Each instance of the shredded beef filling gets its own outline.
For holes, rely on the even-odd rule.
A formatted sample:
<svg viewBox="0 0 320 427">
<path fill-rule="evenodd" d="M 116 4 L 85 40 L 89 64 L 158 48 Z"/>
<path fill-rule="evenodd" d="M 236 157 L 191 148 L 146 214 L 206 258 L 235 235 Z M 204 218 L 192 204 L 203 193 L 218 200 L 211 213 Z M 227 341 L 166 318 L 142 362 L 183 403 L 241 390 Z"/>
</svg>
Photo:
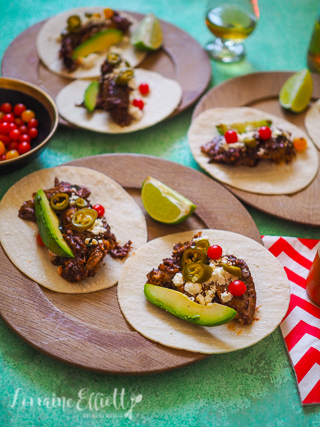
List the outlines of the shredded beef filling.
<svg viewBox="0 0 320 427">
<path fill-rule="evenodd" d="M 244 260 L 239 259 L 232 255 L 222 255 L 227 259 L 230 264 L 241 268 L 242 276 L 241 280 L 245 283 L 247 289 L 245 293 L 238 297 L 234 296 L 229 302 L 223 302 L 221 296 L 226 291 L 228 291 L 228 284 L 216 286 L 216 293 L 211 303 L 217 303 L 228 306 L 237 311 L 235 320 L 241 324 L 246 325 L 251 324 L 255 316 L 256 296 L 255 285 L 248 266 Z M 194 242 L 193 240 L 183 243 L 177 243 L 174 247 L 171 258 L 164 259 L 157 269 L 154 269 L 147 274 L 148 283 L 153 285 L 160 286 L 179 291 L 192 298 L 194 296 L 185 291 L 184 286 L 174 286 L 173 281 L 175 274 L 181 272 L 181 260 L 184 250 L 190 248 Z M 209 279 L 207 283 L 202 285 L 203 295 L 205 295 L 205 291 L 209 289 L 211 284 Z M 199 233 L 193 237 L 199 237 Z"/>
<path fill-rule="evenodd" d="M 71 248 L 75 258 L 69 258 L 57 256 L 53 256 L 51 260 L 52 264 L 58 266 L 58 271 L 61 276 L 70 282 L 77 282 L 89 277 L 94 277 L 101 265 L 105 256 L 109 253 L 114 258 L 122 259 L 126 257 L 131 248 L 131 240 L 122 246 L 118 244 L 115 235 L 111 232 L 110 227 L 104 217 L 103 220 L 103 226 L 104 230 L 97 235 L 92 234 L 89 230 L 79 231 L 73 231 L 71 223 L 73 213 L 78 209 L 76 206 L 70 206 L 61 212 L 55 211 L 58 217 L 61 225 L 63 237 Z M 49 200 L 54 194 L 61 193 L 66 193 L 70 196 L 73 194 L 86 200 L 88 204 L 86 208 L 92 208 L 89 198 L 91 191 L 85 187 L 71 184 L 67 182 L 60 181 L 55 177 L 54 187 L 46 190 L 44 190 Z M 19 210 L 18 216 L 23 219 L 36 222 L 36 219 L 33 200 L 28 200 L 23 203 Z M 85 243 L 87 239 L 91 240 L 89 244 Z M 98 242 L 93 244 L 92 241 Z"/>
<path fill-rule="evenodd" d="M 106 21 L 96 21 L 94 20 L 90 21 L 80 28 L 79 30 L 62 35 L 61 46 L 59 52 L 59 56 L 62 60 L 64 65 L 69 72 L 75 71 L 78 67 L 78 62 L 71 57 L 75 48 L 96 34 L 104 30 L 108 29 L 113 28 L 121 30 L 125 34 L 126 34 L 131 24 L 131 22 L 124 17 L 121 16 L 118 12 L 114 11 L 114 14 L 110 22 Z"/>
<path fill-rule="evenodd" d="M 256 148 L 240 147 L 230 148 L 226 151 L 221 144 L 224 138 L 223 136 L 217 136 L 212 141 L 208 142 L 201 147 L 201 151 L 209 157 L 209 163 L 222 163 L 236 166 L 240 165 L 251 166 L 255 166 L 262 160 L 267 160 L 273 163 L 279 163 L 283 161 L 287 163 L 291 162 L 295 156 L 296 152 L 292 141 L 284 134 L 279 135 L 275 138 L 271 138 L 267 140 L 260 139 L 257 133 L 255 137 L 257 144 Z"/>
</svg>

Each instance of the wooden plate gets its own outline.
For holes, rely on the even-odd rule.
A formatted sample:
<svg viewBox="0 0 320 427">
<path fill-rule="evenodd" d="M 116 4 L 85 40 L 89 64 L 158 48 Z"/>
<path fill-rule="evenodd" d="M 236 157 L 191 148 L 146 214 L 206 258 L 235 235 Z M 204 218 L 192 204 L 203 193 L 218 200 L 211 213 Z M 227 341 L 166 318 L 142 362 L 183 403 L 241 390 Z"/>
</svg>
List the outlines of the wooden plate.
<svg viewBox="0 0 320 427">
<path fill-rule="evenodd" d="M 0 312 L 4 319 L 20 337 L 37 349 L 60 360 L 76 366 L 101 372 L 120 373 L 126 374 L 131 373 L 139 374 L 165 371 L 192 363 L 206 357 L 201 354 L 171 349 L 146 339 L 134 330 L 123 318 L 118 305 L 116 287 L 95 293 L 79 295 L 58 294 L 43 288 L 26 277 L 12 264 L 0 247 L 0 268 L 2 273 L 0 281 Z M 72 161 L 69 165 L 89 167 L 106 174 L 121 184 L 135 199 L 141 206 L 140 193 L 141 185 L 146 176 L 151 175 L 163 181 L 179 191 L 196 203 L 197 207 L 196 213 L 184 223 L 177 226 L 165 226 L 147 218 L 149 239 L 164 235 L 201 227 L 236 231 L 261 242 L 260 234 L 253 220 L 238 200 L 222 186 L 200 172 L 175 163 L 149 156 L 115 154 L 95 156 Z"/>
<path fill-rule="evenodd" d="M 239 107 L 246 106 L 256 108 L 276 115 L 289 121 L 305 130 L 304 121 L 306 112 L 299 114 L 291 113 L 282 109 L 278 101 L 279 92 L 282 86 L 292 73 L 288 72 L 260 72 L 234 78 L 215 87 L 208 92 L 201 98 L 194 111 L 193 115 L 193 119 L 207 109 L 219 107 Z M 318 174 L 313 182 L 305 189 L 297 193 L 290 195 L 282 195 L 278 196 L 272 195 L 260 195 L 239 190 L 227 185 L 225 186 L 235 194 L 238 198 L 252 206 L 265 212 L 281 218 L 308 225 L 320 227 L 320 169 Z M 313 100 L 320 98 L 320 75 L 313 75 L 314 88 L 313 91 Z"/>
<path fill-rule="evenodd" d="M 208 56 L 204 50 L 191 36 L 180 29 L 166 22 L 161 21 L 164 35 L 164 47 L 157 52 L 149 53 L 139 67 L 154 71 L 179 82 L 183 90 L 181 103 L 172 116 L 183 111 L 194 103 L 198 99 L 208 86 L 211 75 L 211 66 Z M 46 21 L 42 21 L 21 33 L 8 47 L 3 57 L 2 64 L 2 76 L 21 79 L 35 84 L 43 89 L 55 99 L 60 90 L 73 80 L 56 75 L 46 68 L 39 59 L 35 46 L 37 35 L 41 27 Z M 127 12 L 138 20 L 142 20 L 143 14 Z M 70 126 L 66 121 L 60 119 L 61 123 Z"/>
</svg>

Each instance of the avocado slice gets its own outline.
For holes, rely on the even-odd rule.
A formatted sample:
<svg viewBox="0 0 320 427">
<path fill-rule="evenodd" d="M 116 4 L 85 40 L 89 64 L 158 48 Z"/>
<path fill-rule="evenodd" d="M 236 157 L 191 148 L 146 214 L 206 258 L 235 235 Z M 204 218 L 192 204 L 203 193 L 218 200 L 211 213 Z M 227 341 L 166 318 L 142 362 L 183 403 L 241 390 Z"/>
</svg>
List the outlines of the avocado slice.
<svg viewBox="0 0 320 427">
<path fill-rule="evenodd" d="M 107 29 L 96 34 L 75 48 L 72 55 L 72 59 L 76 60 L 81 57 L 85 57 L 92 53 L 100 52 L 106 50 L 111 46 L 122 41 L 123 37 L 122 31 L 115 29 Z"/>
<path fill-rule="evenodd" d="M 98 81 L 94 81 L 89 84 L 89 85 L 85 91 L 84 96 L 84 105 L 89 112 L 90 112 L 94 111 L 97 101 L 97 99 L 99 91 L 99 85 Z"/>
<path fill-rule="evenodd" d="M 216 326 L 224 324 L 232 320 L 236 316 L 237 312 L 231 308 L 220 304 L 214 303 L 209 306 L 203 306 L 192 301 L 185 295 L 181 292 L 162 287 L 146 283 L 144 289 L 144 294 L 149 301 L 155 305 L 166 310 L 172 314 L 185 320 L 192 323 L 203 326 Z"/>
<path fill-rule="evenodd" d="M 56 215 L 50 206 L 49 202 L 45 193 L 41 188 L 37 193 L 34 200 L 35 208 L 35 213 L 40 235 L 45 246 L 52 252 L 56 255 L 64 257 L 74 257 L 72 250 L 64 239 L 62 234 L 59 228 L 59 221 Z"/>
<path fill-rule="evenodd" d="M 260 127 L 263 126 L 268 126 L 268 127 L 272 124 L 272 120 L 268 120 L 264 119 L 266 120 L 250 121 L 242 122 L 230 124 L 223 124 L 223 123 L 216 126 L 217 129 L 220 135 L 225 135 L 226 132 L 231 129 L 236 131 L 241 134 L 242 133 L 246 132 L 246 128 L 249 126 L 255 129 Z"/>
</svg>

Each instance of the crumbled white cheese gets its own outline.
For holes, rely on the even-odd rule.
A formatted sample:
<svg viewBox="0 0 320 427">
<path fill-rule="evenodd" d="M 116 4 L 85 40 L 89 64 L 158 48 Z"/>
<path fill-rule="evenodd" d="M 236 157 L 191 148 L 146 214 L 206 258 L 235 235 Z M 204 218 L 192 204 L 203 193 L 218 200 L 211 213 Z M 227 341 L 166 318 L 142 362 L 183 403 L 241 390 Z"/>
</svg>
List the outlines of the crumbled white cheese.
<svg viewBox="0 0 320 427">
<path fill-rule="evenodd" d="M 190 300 L 194 302 L 195 300 L 195 298 L 193 297 L 188 297 L 189 299 Z"/>
<path fill-rule="evenodd" d="M 212 265 L 213 271 L 210 280 L 211 281 L 213 281 L 219 285 L 223 285 L 229 282 L 231 280 L 229 279 L 237 280 L 237 278 L 223 269 L 223 267 L 215 267 L 214 269 Z"/>
<path fill-rule="evenodd" d="M 196 299 L 201 305 L 205 305 L 205 299 L 202 294 L 199 293 L 196 298 Z"/>
<path fill-rule="evenodd" d="M 211 285 L 210 289 L 206 291 L 206 296 L 214 297 L 213 296 L 215 295 L 216 291 L 216 287 L 215 285 Z"/>
<path fill-rule="evenodd" d="M 81 67 L 85 69 L 89 69 L 93 67 L 94 66 L 98 56 L 96 53 L 92 53 L 87 56 L 78 58 L 78 62 Z"/>
<path fill-rule="evenodd" d="M 182 274 L 183 273 L 176 273 L 172 281 L 175 286 L 180 286 L 184 284 L 184 280 Z"/>
<path fill-rule="evenodd" d="M 88 245 L 90 243 L 91 239 L 90 238 L 86 238 L 85 240 L 85 244 Z"/>
<path fill-rule="evenodd" d="M 259 148 L 258 152 L 257 153 L 258 155 L 262 155 L 266 152 L 265 151 L 263 148 Z"/>
<path fill-rule="evenodd" d="M 137 89 L 137 83 L 135 78 L 132 78 L 128 83 L 128 87 L 134 90 Z"/>
<path fill-rule="evenodd" d="M 202 291 L 202 289 L 201 284 L 197 283 L 187 282 L 184 286 L 185 291 L 193 295 L 194 295 Z"/>
<path fill-rule="evenodd" d="M 229 143 L 229 144 L 225 142 L 221 144 L 221 147 L 226 151 L 227 151 L 233 148 L 241 148 L 245 146 L 246 145 L 242 142 Z"/>
<path fill-rule="evenodd" d="M 92 234 L 97 235 L 101 233 L 105 233 L 106 231 L 106 230 L 103 225 L 103 220 L 99 218 L 95 220 L 95 222 L 92 227 L 87 229 L 87 231 L 91 232 Z"/>
<path fill-rule="evenodd" d="M 231 301 L 231 300 L 233 297 L 233 296 L 230 292 L 226 291 L 225 292 L 221 294 L 221 301 L 225 303 Z"/>
<path fill-rule="evenodd" d="M 91 244 L 96 245 L 98 244 L 98 241 L 96 239 L 92 239 Z"/>
<path fill-rule="evenodd" d="M 143 112 L 137 107 L 130 103 L 128 111 L 131 116 L 136 120 L 141 120 L 141 119 L 143 116 Z"/>
<path fill-rule="evenodd" d="M 212 296 L 211 296 L 207 294 L 204 298 L 205 303 L 207 304 L 211 302 L 212 302 Z"/>
<path fill-rule="evenodd" d="M 74 193 L 71 193 L 71 196 L 69 198 L 70 205 L 74 205 L 76 200 L 80 197 L 78 196 Z M 77 190 L 72 188 L 72 190 L 76 191 Z"/>
</svg>

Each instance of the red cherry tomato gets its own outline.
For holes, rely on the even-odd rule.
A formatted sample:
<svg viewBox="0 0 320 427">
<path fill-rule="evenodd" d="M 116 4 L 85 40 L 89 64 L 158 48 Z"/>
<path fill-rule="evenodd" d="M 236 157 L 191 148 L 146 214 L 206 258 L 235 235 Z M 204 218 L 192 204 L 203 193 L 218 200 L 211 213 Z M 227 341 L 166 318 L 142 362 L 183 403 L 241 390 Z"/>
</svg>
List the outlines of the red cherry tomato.
<svg viewBox="0 0 320 427">
<path fill-rule="evenodd" d="M 19 143 L 18 141 L 12 141 L 8 146 L 8 150 L 17 150 Z"/>
<path fill-rule="evenodd" d="M 25 141 L 24 142 L 20 142 L 17 148 L 19 153 L 19 154 L 23 154 L 31 150 L 31 146 L 29 142 Z"/>
<path fill-rule="evenodd" d="M 246 292 L 247 288 L 245 284 L 243 282 L 239 280 L 235 280 L 229 284 L 228 291 L 234 296 L 240 296 L 244 294 Z"/>
<path fill-rule="evenodd" d="M 133 105 L 141 110 L 144 108 L 144 102 L 140 99 L 134 99 L 133 101 Z"/>
<path fill-rule="evenodd" d="M 7 113 L 11 113 L 12 109 L 12 105 L 9 103 L 3 103 L 0 108 L 1 111 L 6 114 Z"/>
<path fill-rule="evenodd" d="M 39 233 L 37 233 L 36 239 L 37 243 L 41 246 L 45 246 Z"/>
<path fill-rule="evenodd" d="M 93 209 L 97 211 L 98 215 L 98 217 L 102 217 L 104 215 L 105 211 L 104 207 L 102 205 L 98 204 L 97 204 L 93 206 Z"/>
<path fill-rule="evenodd" d="M 146 83 L 141 83 L 139 86 L 139 90 L 142 95 L 147 95 L 150 91 L 149 85 Z"/>
<path fill-rule="evenodd" d="M 23 125 L 24 123 L 20 117 L 15 117 L 14 123 L 18 126 L 18 127 Z"/>
<path fill-rule="evenodd" d="M 6 145 L 8 145 L 11 141 L 10 137 L 8 135 L 0 134 L 0 140 Z"/>
<path fill-rule="evenodd" d="M 9 132 L 9 138 L 10 136 L 11 140 L 16 141 L 20 138 L 21 134 L 19 130 L 18 129 L 14 129 Z"/>
<path fill-rule="evenodd" d="M 23 104 L 16 104 L 13 109 L 14 114 L 17 116 L 21 116 L 22 112 L 26 110 L 26 106 Z"/>
<path fill-rule="evenodd" d="M 8 160 L 18 157 L 19 155 L 18 151 L 15 149 L 11 149 L 13 150 L 10 150 L 6 153 L 5 158 L 7 160 Z"/>
<path fill-rule="evenodd" d="M 20 142 L 28 142 L 29 144 L 31 143 L 31 139 L 29 135 L 25 134 L 22 134 L 19 139 Z"/>
<path fill-rule="evenodd" d="M 38 134 L 38 130 L 35 128 L 30 128 L 28 132 L 28 134 L 32 140 L 33 139 L 36 138 Z"/>
<path fill-rule="evenodd" d="M 10 131 L 16 129 L 17 129 L 17 125 L 14 123 L 9 123 L 9 125 Z M 9 133 L 10 135 L 10 132 Z"/>
<path fill-rule="evenodd" d="M 9 113 L 8 113 L 4 115 L 2 119 L 2 122 L 14 123 L 15 118 L 13 114 Z"/>
<path fill-rule="evenodd" d="M 225 134 L 224 136 L 227 144 L 236 143 L 238 140 L 238 136 L 236 132 L 232 130 L 228 130 Z"/>
<path fill-rule="evenodd" d="M 37 128 L 38 126 L 38 120 L 34 118 L 32 119 L 27 123 L 27 127 L 30 128 Z"/>
<path fill-rule="evenodd" d="M 11 129 L 9 123 L 7 122 L 3 122 L 1 123 L 0 124 L 0 133 L 3 134 L 7 134 L 9 133 Z"/>
<path fill-rule="evenodd" d="M 28 127 L 24 125 L 23 125 L 19 127 L 20 133 L 23 134 L 28 134 Z"/>
<path fill-rule="evenodd" d="M 213 245 L 209 247 L 207 253 L 208 257 L 212 259 L 217 259 L 221 257 L 222 253 L 222 248 L 220 246 L 216 245 Z"/>
<path fill-rule="evenodd" d="M 272 134 L 272 132 L 270 128 L 266 126 L 263 126 L 259 128 L 259 135 L 261 139 L 266 140 L 270 139 Z"/>
</svg>

